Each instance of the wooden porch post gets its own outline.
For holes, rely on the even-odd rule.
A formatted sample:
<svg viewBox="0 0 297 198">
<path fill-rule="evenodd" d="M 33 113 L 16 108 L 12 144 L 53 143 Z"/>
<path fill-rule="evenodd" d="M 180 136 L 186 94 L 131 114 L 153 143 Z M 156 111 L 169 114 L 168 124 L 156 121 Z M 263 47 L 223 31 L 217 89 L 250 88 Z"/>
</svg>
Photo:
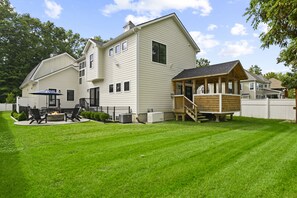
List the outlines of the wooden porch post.
<svg viewBox="0 0 297 198">
<path fill-rule="evenodd" d="M 196 89 L 197 91 L 196 84 L 196 80 L 192 80 L 193 84 L 192 85 L 192 94 L 196 94 Z"/>
<path fill-rule="evenodd" d="M 208 83 L 207 78 L 203 79 L 205 80 L 204 85 L 204 94 L 207 94 L 208 92 Z"/>
<path fill-rule="evenodd" d="M 229 79 L 227 76 L 225 83 L 225 94 L 228 94 L 229 88 L 228 84 L 229 86 Z"/>
<path fill-rule="evenodd" d="M 232 94 L 235 94 L 235 86 L 234 79 L 232 79 Z"/>
<path fill-rule="evenodd" d="M 185 95 L 185 81 L 182 81 L 182 95 Z"/>
<path fill-rule="evenodd" d="M 219 86 L 218 84 L 219 87 L 218 88 L 218 93 L 222 93 L 222 81 L 220 76 L 218 79 Z"/>
<path fill-rule="evenodd" d="M 240 89 L 241 85 L 240 80 L 237 80 L 237 94 L 241 95 L 240 94 Z"/>
<path fill-rule="evenodd" d="M 174 80 L 172 83 L 173 95 L 176 95 L 176 82 Z"/>
</svg>

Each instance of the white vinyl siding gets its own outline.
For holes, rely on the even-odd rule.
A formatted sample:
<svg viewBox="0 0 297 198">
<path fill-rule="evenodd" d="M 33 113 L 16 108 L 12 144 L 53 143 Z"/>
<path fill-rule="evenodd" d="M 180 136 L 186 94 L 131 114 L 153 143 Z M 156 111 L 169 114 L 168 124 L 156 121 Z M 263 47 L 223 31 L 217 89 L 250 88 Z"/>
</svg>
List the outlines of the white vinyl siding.
<svg viewBox="0 0 297 198">
<path fill-rule="evenodd" d="M 136 53 L 136 44 L 137 38 L 136 34 L 132 34 L 131 36 L 127 37 L 123 40 L 118 42 L 119 43 L 126 41 L 129 47 L 124 53 L 120 53 L 113 56 L 109 56 L 109 49 L 112 47 L 107 47 L 104 49 L 102 51 L 104 70 L 104 81 L 95 81 L 89 84 L 89 88 L 96 87 L 100 87 L 100 106 L 123 106 L 125 107 L 130 106 L 134 114 L 136 111 Z M 130 92 L 123 92 L 123 82 L 126 82 L 128 79 L 130 82 Z M 121 83 L 121 92 L 116 92 L 116 83 Z M 109 84 L 113 84 L 113 95 L 109 91 Z"/>
<path fill-rule="evenodd" d="M 172 78 L 182 71 L 184 69 L 195 67 L 195 61 L 196 54 L 194 48 L 189 43 L 185 36 L 177 25 L 174 20 L 170 18 L 148 26 L 143 27 L 140 32 L 140 54 L 139 77 L 139 102 L 140 104 L 139 113 L 146 113 L 148 108 L 149 109 L 153 108 L 154 111 L 172 111 L 173 102 L 171 97 L 172 89 Z M 152 61 L 152 41 L 154 41 L 166 45 L 167 60 L 165 64 L 156 63 Z"/>
</svg>

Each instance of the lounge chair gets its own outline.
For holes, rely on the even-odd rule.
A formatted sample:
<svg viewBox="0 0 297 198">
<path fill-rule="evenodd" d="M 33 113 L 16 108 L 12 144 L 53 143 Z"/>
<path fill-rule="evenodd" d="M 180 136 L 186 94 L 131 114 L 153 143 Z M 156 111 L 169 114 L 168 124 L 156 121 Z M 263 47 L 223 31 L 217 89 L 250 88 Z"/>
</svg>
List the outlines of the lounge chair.
<svg viewBox="0 0 297 198">
<path fill-rule="evenodd" d="M 35 121 L 39 124 L 43 121 L 45 120 L 45 123 L 47 123 L 47 114 L 46 114 L 42 117 L 40 114 L 40 113 L 39 109 L 31 109 L 31 117 L 32 115 L 31 119 L 32 119 L 30 123 L 29 124 L 33 123 Z"/>
<path fill-rule="evenodd" d="M 66 119 L 65 120 L 67 123 L 67 119 L 70 119 L 73 123 L 75 118 L 76 120 L 80 121 L 81 117 L 79 115 L 80 108 L 74 108 L 72 113 L 71 116 L 68 116 L 66 113 L 65 115 Z"/>
</svg>

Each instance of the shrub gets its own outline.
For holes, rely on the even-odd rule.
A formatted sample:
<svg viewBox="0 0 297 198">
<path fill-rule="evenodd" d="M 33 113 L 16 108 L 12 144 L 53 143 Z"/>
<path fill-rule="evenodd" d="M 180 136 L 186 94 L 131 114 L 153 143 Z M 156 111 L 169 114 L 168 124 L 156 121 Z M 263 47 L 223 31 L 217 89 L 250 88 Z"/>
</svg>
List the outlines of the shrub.
<svg viewBox="0 0 297 198">
<path fill-rule="evenodd" d="M 94 120 L 100 121 L 101 119 L 100 120 L 101 114 L 101 112 L 95 112 L 94 115 Z"/>
<path fill-rule="evenodd" d="M 27 120 L 27 116 L 26 116 L 25 112 L 22 111 L 18 116 L 18 120 L 20 121 Z"/>
<path fill-rule="evenodd" d="M 27 120 L 27 116 L 26 116 L 25 112 L 21 112 L 20 114 L 15 111 L 14 110 L 11 114 L 11 116 L 15 118 L 16 120 L 20 121 Z"/>
<path fill-rule="evenodd" d="M 110 115 L 109 117 L 109 114 L 102 112 L 100 116 L 101 121 L 105 121 L 104 122 L 108 119 L 109 119 Z"/>
</svg>

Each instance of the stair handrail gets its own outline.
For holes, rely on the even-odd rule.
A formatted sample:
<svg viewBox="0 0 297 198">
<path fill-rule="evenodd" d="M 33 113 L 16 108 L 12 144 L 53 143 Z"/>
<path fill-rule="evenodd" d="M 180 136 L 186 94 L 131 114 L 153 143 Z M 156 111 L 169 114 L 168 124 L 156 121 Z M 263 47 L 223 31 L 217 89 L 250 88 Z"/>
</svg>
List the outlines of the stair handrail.
<svg viewBox="0 0 297 198">
<path fill-rule="evenodd" d="M 193 114 L 194 114 L 195 120 L 196 121 L 197 121 L 198 107 L 196 104 L 185 96 L 184 95 L 184 100 L 188 102 L 192 105 L 192 108 L 191 108 L 185 104 L 187 103 L 185 101 L 184 104 L 184 108 L 189 111 Z M 192 110 L 193 108 L 194 106 L 194 111 Z"/>
</svg>

